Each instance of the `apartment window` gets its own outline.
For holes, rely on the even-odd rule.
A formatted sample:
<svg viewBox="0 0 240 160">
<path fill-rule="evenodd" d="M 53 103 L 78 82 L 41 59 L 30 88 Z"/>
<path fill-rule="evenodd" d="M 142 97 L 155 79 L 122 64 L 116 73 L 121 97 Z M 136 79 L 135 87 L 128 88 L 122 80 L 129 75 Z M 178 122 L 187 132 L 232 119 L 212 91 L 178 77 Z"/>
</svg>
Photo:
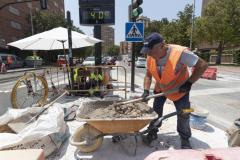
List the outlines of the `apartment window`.
<svg viewBox="0 0 240 160">
<path fill-rule="evenodd" d="M 19 16 L 20 14 L 19 10 L 11 6 L 9 6 L 9 12 L 13 13 L 14 14 Z"/>
<path fill-rule="evenodd" d="M 10 23 L 11 27 L 16 29 L 21 30 L 22 28 L 21 29 L 21 24 L 18 23 L 14 21 L 11 21 Z"/>
</svg>

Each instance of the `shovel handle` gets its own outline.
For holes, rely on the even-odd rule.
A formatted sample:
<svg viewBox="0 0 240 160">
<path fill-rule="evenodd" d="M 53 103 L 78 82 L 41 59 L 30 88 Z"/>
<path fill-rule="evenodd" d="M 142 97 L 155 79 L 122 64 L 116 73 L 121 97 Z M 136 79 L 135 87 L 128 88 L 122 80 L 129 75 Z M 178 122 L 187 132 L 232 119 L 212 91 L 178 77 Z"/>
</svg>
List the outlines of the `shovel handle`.
<svg viewBox="0 0 240 160">
<path fill-rule="evenodd" d="M 136 102 L 139 102 L 145 99 L 143 98 L 136 98 L 138 99 L 128 100 L 130 101 L 120 102 L 115 104 L 116 106 L 119 105 L 123 105 Z M 148 100 L 152 98 L 161 97 L 159 96 L 164 96 L 164 93 L 160 93 L 152 95 L 151 95 L 145 98 L 147 100 Z"/>
<path fill-rule="evenodd" d="M 44 113 L 48 108 L 54 104 L 54 103 L 65 95 L 69 93 L 70 92 L 66 91 L 63 93 L 49 104 L 48 106 L 44 108 L 36 115 L 25 124 L 30 124 L 31 122 L 38 119 L 40 115 Z"/>
</svg>

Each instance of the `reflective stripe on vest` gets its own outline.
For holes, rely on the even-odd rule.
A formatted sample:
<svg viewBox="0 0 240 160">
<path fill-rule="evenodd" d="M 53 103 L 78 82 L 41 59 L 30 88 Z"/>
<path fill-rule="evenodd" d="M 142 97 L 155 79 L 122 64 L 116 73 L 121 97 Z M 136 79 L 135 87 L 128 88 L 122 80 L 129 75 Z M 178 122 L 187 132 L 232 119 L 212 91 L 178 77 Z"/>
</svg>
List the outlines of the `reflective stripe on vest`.
<svg viewBox="0 0 240 160">
<path fill-rule="evenodd" d="M 91 81 L 92 80 L 96 80 L 96 77 L 94 73 L 91 73 L 90 76 Z"/>
<path fill-rule="evenodd" d="M 161 91 L 164 93 L 168 92 L 169 90 L 173 90 L 181 85 L 189 78 L 189 74 L 186 65 L 183 65 L 178 72 L 179 73 L 175 73 L 178 62 L 179 61 L 183 51 L 188 48 L 177 45 L 169 45 L 171 48 L 170 54 L 165 66 L 162 72 L 161 77 L 158 72 L 156 60 L 148 55 L 147 61 L 148 69 L 156 81 L 155 89 L 157 89 L 157 91 Z M 171 100 L 175 101 L 179 99 L 185 95 L 185 93 L 181 93 L 175 92 L 177 93 L 167 94 L 166 97 Z"/>
<path fill-rule="evenodd" d="M 98 74 L 98 80 L 102 81 L 103 80 L 103 76 L 100 74 Z"/>
<path fill-rule="evenodd" d="M 74 81 L 77 81 L 78 73 L 78 68 L 75 68 L 74 71 Z"/>
</svg>

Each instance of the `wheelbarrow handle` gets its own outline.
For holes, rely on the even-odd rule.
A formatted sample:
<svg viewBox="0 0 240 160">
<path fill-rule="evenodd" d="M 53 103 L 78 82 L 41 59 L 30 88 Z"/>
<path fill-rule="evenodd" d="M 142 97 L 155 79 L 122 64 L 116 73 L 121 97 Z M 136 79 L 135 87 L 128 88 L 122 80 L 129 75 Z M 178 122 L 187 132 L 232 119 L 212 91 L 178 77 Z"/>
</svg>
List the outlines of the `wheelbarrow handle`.
<svg viewBox="0 0 240 160">
<path fill-rule="evenodd" d="M 149 131 L 155 128 L 164 120 L 171 117 L 176 115 L 185 114 L 189 113 L 194 112 L 194 109 L 190 108 L 188 109 L 183 109 L 179 112 L 176 111 L 168 114 L 161 117 L 155 118 L 157 119 L 152 120 L 152 122 L 150 122 L 150 124 L 148 128 L 142 132 L 138 133 L 141 135 L 148 133 Z"/>
<path fill-rule="evenodd" d="M 156 126 L 164 120 L 173 116 L 178 115 L 190 113 L 195 111 L 194 110 L 193 108 L 188 108 L 190 109 L 182 109 L 180 112 L 176 111 L 163 116 L 158 118 L 158 120 L 153 124 Z"/>
</svg>

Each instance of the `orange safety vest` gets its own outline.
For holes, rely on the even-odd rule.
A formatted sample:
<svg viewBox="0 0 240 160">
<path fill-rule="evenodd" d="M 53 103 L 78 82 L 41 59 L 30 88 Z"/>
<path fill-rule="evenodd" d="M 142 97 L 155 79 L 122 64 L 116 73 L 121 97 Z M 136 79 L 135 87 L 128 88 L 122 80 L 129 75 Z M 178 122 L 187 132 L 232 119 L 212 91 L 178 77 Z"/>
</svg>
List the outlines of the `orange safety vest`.
<svg viewBox="0 0 240 160">
<path fill-rule="evenodd" d="M 175 73 L 177 64 L 180 59 L 182 52 L 187 48 L 182 46 L 176 45 L 169 45 L 171 48 L 170 54 L 165 66 L 162 72 L 161 77 L 158 72 L 156 60 L 148 55 L 147 60 L 147 65 L 148 69 L 156 81 L 155 88 L 156 91 L 166 93 L 179 87 L 189 78 L 189 74 L 187 69 L 187 65 L 183 65 L 178 72 L 179 73 Z M 187 93 L 182 93 L 176 92 L 174 93 L 166 94 L 166 97 L 171 100 L 174 101 L 178 100 L 186 94 Z"/>
</svg>

